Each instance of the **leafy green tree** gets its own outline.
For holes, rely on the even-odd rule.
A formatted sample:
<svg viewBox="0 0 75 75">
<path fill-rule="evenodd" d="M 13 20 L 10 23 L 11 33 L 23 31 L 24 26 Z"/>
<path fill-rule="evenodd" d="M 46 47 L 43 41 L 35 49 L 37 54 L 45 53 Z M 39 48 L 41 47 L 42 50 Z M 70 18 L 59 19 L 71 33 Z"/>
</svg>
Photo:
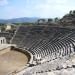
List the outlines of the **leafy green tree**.
<svg viewBox="0 0 75 75">
<path fill-rule="evenodd" d="M 60 21 L 59 20 L 59 18 L 57 17 L 53 20 L 56 22 Z"/>
<path fill-rule="evenodd" d="M 50 23 L 54 20 L 51 18 L 50 18 L 48 19 L 48 23 Z"/>
</svg>

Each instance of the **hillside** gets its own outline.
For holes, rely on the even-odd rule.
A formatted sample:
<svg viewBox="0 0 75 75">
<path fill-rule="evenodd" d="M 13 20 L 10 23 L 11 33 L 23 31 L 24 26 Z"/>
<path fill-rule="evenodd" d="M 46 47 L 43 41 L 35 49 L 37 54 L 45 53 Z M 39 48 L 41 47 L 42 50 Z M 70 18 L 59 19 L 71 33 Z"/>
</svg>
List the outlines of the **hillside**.
<svg viewBox="0 0 75 75">
<path fill-rule="evenodd" d="M 21 18 L 17 18 L 4 20 L 2 19 L 0 19 L 0 23 L 19 23 L 28 22 L 32 23 L 37 21 L 39 19 L 36 17 L 29 18 L 27 17 L 23 17 Z"/>
</svg>

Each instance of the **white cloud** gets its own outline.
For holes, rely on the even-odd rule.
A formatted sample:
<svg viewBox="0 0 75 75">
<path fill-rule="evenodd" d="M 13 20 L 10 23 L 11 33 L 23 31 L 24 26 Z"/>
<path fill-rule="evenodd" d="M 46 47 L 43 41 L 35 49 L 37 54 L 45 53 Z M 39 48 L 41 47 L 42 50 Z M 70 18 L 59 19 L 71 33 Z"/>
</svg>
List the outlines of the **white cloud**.
<svg viewBox="0 0 75 75">
<path fill-rule="evenodd" d="M 3 6 L 8 4 L 8 1 L 6 0 L 0 0 L 0 6 Z"/>
<path fill-rule="evenodd" d="M 75 0 L 25 0 L 25 3 L 24 1 L 22 6 L 18 1 L 19 4 L 17 6 L 17 2 L 15 6 L 12 4 L 13 5 L 9 4 L 8 6 L 3 7 L 2 11 L 3 9 L 3 12 L 2 13 L 0 12 L 2 15 L 4 13 L 3 17 L 4 16 L 6 18 L 22 17 L 35 17 L 33 16 L 38 17 L 62 17 L 71 10 L 74 10 L 75 8 Z M 7 0 L 0 0 L 0 6 L 2 2 L 2 5 L 8 4 Z M 14 3 L 15 5 L 15 2 Z M 18 6 L 19 5 L 21 6 Z"/>
<path fill-rule="evenodd" d="M 31 15 L 30 11 L 26 9 L 25 11 L 25 8 L 18 9 L 17 7 L 11 5 L 10 7 L 8 6 L 4 7 L 4 12 L 2 12 L 6 14 L 3 15 L 5 19 L 8 19 L 21 17 L 30 17 Z M 0 13 L 1 13 L 1 12 L 0 11 Z"/>
<path fill-rule="evenodd" d="M 36 12 L 39 16 L 41 16 L 41 17 L 57 17 L 58 16 L 61 17 L 70 11 L 70 10 L 74 10 L 75 9 L 75 3 L 73 2 L 73 0 L 70 0 L 68 1 L 68 0 L 46 0 L 45 3 L 36 4 L 34 8 L 36 10 Z M 72 1 L 72 2 L 71 1 Z M 71 2 L 71 3 L 70 3 Z M 72 5 L 73 4 L 73 5 Z"/>
</svg>

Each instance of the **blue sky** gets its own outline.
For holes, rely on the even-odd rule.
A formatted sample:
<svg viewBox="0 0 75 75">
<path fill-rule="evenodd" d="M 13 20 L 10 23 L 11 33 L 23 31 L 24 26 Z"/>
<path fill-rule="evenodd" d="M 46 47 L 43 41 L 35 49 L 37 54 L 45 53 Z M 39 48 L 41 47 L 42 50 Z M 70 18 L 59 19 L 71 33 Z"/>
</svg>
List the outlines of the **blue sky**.
<svg viewBox="0 0 75 75">
<path fill-rule="evenodd" d="M 22 17 L 37 17 L 46 18 L 50 18 L 51 17 L 52 18 L 57 17 L 61 17 L 67 13 L 71 10 L 74 10 L 75 8 L 75 0 L 0 0 L 0 19 L 8 19 Z"/>
</svg>

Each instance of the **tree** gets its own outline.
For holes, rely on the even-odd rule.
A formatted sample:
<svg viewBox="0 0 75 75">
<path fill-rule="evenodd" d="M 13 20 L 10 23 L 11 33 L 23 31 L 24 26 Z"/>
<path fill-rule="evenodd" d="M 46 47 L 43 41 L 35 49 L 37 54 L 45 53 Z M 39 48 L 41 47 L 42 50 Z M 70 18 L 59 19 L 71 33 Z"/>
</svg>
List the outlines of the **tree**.
<svg viewBox="0 0 75 75">
<path fill-rule="evenodd" d="M 59 20 L 59 18 L 57 17 L 53 20 L 56 22 L 60 21 Z"/>
<path fill-rule="evenodd" d="M 69 13 L 69 14 L 73 14 L 72 9 Z"/>
<path fill-rule="evenodd" d="M 44 24 L 45 23 L 45 19 L 38 19 L 37 22 L 39 24 Z"/>
<path fill-rule="evenodd" d="M 48 23 L 50 23 L 54 20 L 50 18 L 49 18 L 48 21 Z"/>
<path fill-rule="evenodd" d="M 75 14 L 75 10 L 73 10 L 73 14 Z"/>
</svg>

